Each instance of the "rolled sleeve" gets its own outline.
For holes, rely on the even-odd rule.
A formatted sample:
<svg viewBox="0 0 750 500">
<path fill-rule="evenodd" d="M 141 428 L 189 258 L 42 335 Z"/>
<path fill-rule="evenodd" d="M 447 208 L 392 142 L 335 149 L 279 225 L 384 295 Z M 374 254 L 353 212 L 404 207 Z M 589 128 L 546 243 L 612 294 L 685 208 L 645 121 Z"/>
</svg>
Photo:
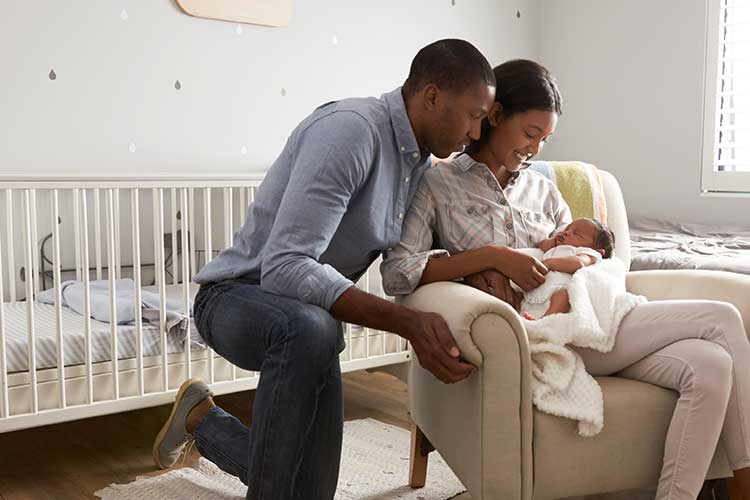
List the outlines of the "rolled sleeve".
<svg viewBox="0 0 750 500">
<path fill-rule="evenodd" d="M 286 190 L 282 198 L 265 248 L 261 273 L 261 287 L 273 293 L 291 297 L 329 310 L 342 293 L 354 284 L 331 266 L 318 261 L 330 243 L 344 215 L 353 193 L 366 179 L 375 147 L 374 136 L 368 123 L 356 113 L 338 112 L 322 118 L 311 125 L 298 137 L 297 152 Z"/>
<path fill-rule="evenodd" d="M 403 222 L 400 244 L 385 253 L 380 269 L 385 293 L 392 296 L 409 294 L 417 288 L 429 259 L 449 256 L 449 252 L 441 249 L 432 249 L 434 228 L 436 219 L 434 202 L 424 177 L 415 194 L 413 202 Z"/>
</svg>

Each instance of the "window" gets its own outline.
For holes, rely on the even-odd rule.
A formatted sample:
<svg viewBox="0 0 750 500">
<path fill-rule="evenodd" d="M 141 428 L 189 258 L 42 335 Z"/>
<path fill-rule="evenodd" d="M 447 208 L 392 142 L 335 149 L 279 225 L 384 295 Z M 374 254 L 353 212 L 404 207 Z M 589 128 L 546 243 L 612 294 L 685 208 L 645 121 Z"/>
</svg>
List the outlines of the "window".
<svg viewBox="0 0 750 500">
<path fill-rule="evenodd" d="M 708 21 L 707 30 L 703 151 L 702 188 L 704 192 L 739 192 L 750 193 L 750 3 L 746 0 L 707 0 L 708 8 L 707 17 Z"/>
</svg>

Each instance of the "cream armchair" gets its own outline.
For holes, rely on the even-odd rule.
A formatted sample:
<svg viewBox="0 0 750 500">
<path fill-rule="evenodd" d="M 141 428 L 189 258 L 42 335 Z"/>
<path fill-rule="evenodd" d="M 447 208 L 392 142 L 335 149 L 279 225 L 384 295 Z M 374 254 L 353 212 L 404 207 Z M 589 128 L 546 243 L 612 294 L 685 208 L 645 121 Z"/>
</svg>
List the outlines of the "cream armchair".
<svg viewBox="0 0 750 500">
<path fill-rule="evenodd" d="M 443 384 L 416 362 L 411 363 L 409 375 L 409 410 L 413 421 L 410 483 L 414 488 L 424 485 L 427 454 L 434 446 L 467 488 L 473 500 L 545 500 L 637 488 L 655 487 L 659 476 L 666 433 L 677 398 L 676 392 L 645 383 L 614 377 L 597 378 L 604 394 L 605 427 L 596 437 L 578 437 L 576 422 L 539 412 L 532 406 L 530 360 L 527 338 L 519 316 L 510 306 L 480 291 L 458 283 L 436 283 L 422 287 L 403 299 L 404 303 L 421 310 L 440 313 L 445 317 L 464 357 L 479 368 L 468 379 L 453 385 Z M 750 323 L 750 276 L 708 271 L 646 271 L 628 273 L 627 284 L 629 291 L 652 299 L 711 299 L 729 301 L 738 307 L 747 327 Z M 608 223 L 616 235 L 615 255 L 629 264 L 629 234 L 623 198 L 618 183 L 611 174 L 600 170 L 607 203 Z M 720 446 L 716 451 L 707 479 L 732 476 L 724 453 Z"/>
</svg>

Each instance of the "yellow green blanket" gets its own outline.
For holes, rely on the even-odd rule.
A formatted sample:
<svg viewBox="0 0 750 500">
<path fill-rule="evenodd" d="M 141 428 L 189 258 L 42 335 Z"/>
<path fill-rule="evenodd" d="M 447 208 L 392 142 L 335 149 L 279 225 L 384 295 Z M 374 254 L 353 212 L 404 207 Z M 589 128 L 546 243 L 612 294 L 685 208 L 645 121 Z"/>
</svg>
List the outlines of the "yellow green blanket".
<svg viewBox="0 0 750 500">
<path fill-rule="evenodd" d="M 533 161 L 529 168 L 542 174 L 551 179 L 557 186 L 570 208 L 573 218 L 586 217 L 597 219 L 603 223 L 607 222 L 606 202 L 598 169 L 594 165 L 577 161 Z"/>
</svg>

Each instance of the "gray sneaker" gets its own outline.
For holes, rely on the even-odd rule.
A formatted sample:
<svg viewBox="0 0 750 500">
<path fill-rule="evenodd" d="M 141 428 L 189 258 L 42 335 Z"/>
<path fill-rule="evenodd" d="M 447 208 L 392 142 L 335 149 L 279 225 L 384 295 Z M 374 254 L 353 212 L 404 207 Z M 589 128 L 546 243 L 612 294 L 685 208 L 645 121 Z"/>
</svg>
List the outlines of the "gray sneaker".
<svg viewBox="0 0 750 500">
<path fill-rule="evenodd" d="M 163 469 L 171 467 L 177 462 L 181 453 L 186 445 L 192 440 L 192 436 L 186 431 L 186 420 L 189 413 L 196 405 L 213 395 L 206 383 L 199 378 L 192 378 L 185 381 L 181 386 L 177 394 L 170 416 L 156 437 L 152 451 L 154 462 L 157 467 Z"/>
</svg>

